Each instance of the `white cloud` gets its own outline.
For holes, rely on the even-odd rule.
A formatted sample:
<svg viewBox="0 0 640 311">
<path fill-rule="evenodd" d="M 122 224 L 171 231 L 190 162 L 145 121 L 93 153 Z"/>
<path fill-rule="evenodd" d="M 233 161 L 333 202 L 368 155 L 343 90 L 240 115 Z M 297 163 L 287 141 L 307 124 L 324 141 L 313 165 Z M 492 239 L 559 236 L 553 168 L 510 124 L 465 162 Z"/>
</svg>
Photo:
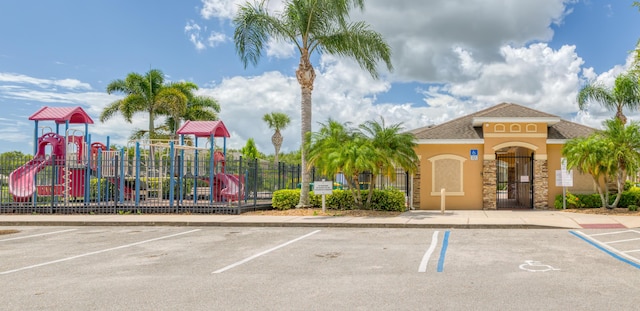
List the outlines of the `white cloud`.
<svg viewBox="0 0 640 311">
<path fill-rule="evenodd" d="M 0 82 L 31 85 L 37 86 L 42 88 L 61 87 L 66 89 L 75 90 L 91 90 L 90 84 L 81 82 L 81 81 L 74 79 L 62 79 L 58 80 L 54 79 L 45 79 L 30 77 L 25 75 L 12 73 L 8 73 L 0 72 Z"/>
<path fill-rule="evenodd" d="M 267 56 L 285 59 L 296 55 L 296 49 L 295 45 L 287 42 L 279 41 L 270 38 L 267 44 L 266 50 L 267 52 Z"/>
<path fill-rule="evenodd" d="M 217 18 L 220 19 L 232 19 L 236 14 L 240 5 L 243 5 L 248 2 L 253 4 L 253 0 L 201 0 L 203 5 L 200 11 L 200 15 L 205 19 Z M 267 8 L 269 12 L 281 12 L 283 8 L 283 2 L 279 0 L 271 0 L 267 2 Z"/>
<path fill-rule="evenodd" d="M 210 47 L 214 47 L 221 43 L 223 43 L 228 40 L 225 34 L 213 31 L 212 31 L 209 36 L 207 40 L 208 44 Z"/>
<path fill-rule="evenodd" d="M 212 31 L 210 33 L 206 40 L 203 37 L 201 33 L 207 31 L 207 27 L 205 25 L 204 29 L 194 21 L 190 19 L 184 27 L 184 31 L 190 41 L 198 51 L 204 50 L 208 47 L 214 47 L 218 45 L 227 41 L 227 38 L 225 34 L 220 32 Z"/>
<path fill-rule="evenodd" d="M 356 12 L 352 15 L 355 20 L 366 20 L 374 30 L 380 32 L 392 47 L 395 79 L 402 81 L 438 82 L 453 81 L 463 81 L 473 77 L 473 71 L 459 70 L 469 64 L 464 64 L 465 58 L 460 57 L 460 51 L 472 54 L 476 62 L 487 63 L 500 60 L 501 56 L 500 48 L 504 46 L 522 47 L 531 42 L 548 41 L 553 37 L 552 23 L 560 23 L 568 12 L 565 5 L 573 1 L 561 0 L 521 1 L 515 2 L 511 0 L 447 0 L 425 1 L 403 0 L 390 1 L 382 0 L 371 0 L 366 3 L 365 12 Z"/>
</svg>

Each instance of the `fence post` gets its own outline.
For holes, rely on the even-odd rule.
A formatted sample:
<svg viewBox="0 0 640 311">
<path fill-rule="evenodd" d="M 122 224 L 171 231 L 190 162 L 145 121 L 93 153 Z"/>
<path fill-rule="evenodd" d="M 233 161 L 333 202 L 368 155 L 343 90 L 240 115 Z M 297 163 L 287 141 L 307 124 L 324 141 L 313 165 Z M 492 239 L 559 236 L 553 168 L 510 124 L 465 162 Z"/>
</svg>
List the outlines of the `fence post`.
<svg viewBox="0 0 640 311">
<path fill-rule="evenodd" d="M 170 208 L 173 208 L 174 202 L 174 187 L 175 183 L 174 179 L 175 169 L 175 151 L 174 142 L 170 140 L 170 156 L 169 163 L 170 167 L 169 178 L 169 204 Z"/>
<path fill-rule="evenodd" d="M 113 213 L 115 213 L 117 209 L 119 201 L 120 201 L 120 194 L 119 190 L 120 190 L 118 181 L 122 178 L 120 177 L 119 176 L 119 158 L 120 158 L 118 154 L 115 154 L 114 159 L 114 178 L 113 182 L 114 188 L 114 208 Z"/>
<path fill-rule="evenodd" d="M 254 183 L 253 200 L 254 206 L 253 204 L 254 209 L 257 203 L 257 199 L 258 181 L 258 161 L 257 157 L 254 161 Z"/>
<path fill-rule="evenodd" d="M 239 157 L 238 170 L 238 177 L 239 181 L 238 182 L 237 197 L 238 201 L 236 210 L 236 214 L 240 214 L 240 199 L 241 182 L 240 177 L 242 172 L 243 164 L 243 157 L 241 156 Z M 231 207 L 231 201 L 229 201 L 227 205 Z M 246 187 L 247 180 L 245 180 L 245 185 Z"/>
<path fill-rule="evenodd" d="M 55 188 L 56 182 L 56 174 L 55 174 L 57 167 L 56 157 L 54 153 L 51 156 L 52 165 L 51 178 L 51 204 L 50 213 L 54 213 L 55 207 L 55 192 L 56 186 Z"/>
</svg>

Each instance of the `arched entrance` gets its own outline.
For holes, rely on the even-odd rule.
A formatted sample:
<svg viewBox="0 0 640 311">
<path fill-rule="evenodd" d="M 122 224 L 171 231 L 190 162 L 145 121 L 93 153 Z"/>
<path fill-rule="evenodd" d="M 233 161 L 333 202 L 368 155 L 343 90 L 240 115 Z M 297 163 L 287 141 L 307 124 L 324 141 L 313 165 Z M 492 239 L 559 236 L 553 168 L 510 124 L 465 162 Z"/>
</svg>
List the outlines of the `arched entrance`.
<svg viewBox="0 0 640 311">
<path fill-rule="evenodd" d="M 502 148 L 496 151 L 496 205 L 497 209 L 534 209 L 534 155 L 533 151 L 524 147 L 512 146 Z"/>
</svg>

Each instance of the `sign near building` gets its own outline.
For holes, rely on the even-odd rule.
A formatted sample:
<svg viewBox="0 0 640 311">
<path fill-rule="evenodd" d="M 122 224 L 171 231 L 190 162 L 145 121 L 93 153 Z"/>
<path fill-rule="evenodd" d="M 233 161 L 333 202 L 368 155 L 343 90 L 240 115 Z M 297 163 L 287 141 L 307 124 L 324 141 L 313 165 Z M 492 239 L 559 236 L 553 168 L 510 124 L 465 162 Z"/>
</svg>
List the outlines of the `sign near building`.
<svg viewBox="0 0 640 311">
<path fill-rule="evenodd" d="M 333 188 L 333 182 L 331 181 L 314 181 L 313 186 L 313 190 L 314 194 L 323 195 L 328 195 L 332 194 Z"/>
<path fill-rule="evenodd" d="M 470 149 L 470 159 L 473 160 L 478 160 L 478 149 Z"/>
<path fill-rule="evenodd" d="M 573 187 L 573 171 L 561 170 L 556 170 L 556 186 L 561 187 Z"/>
</svg>

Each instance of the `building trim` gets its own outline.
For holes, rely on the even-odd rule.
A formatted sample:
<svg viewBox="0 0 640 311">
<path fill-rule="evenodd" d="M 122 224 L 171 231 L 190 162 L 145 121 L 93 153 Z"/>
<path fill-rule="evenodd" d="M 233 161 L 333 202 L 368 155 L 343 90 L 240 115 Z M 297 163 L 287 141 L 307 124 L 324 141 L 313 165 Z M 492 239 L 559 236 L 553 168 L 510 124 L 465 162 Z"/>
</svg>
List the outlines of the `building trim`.
<svg viewBox="0 0 640 311">
<path fill-rule="evenodd" d="M 415 142 L 419 145 L 427 145 L 448 144 L 484 144 L 484 139 L 420 139 Z"/>
<path fill-rule="evenodd" d="M 484 137 L 489 138 L 489 137 L 494 138 L 501 138 L 506 137 L 511 138 L 515 137 L 528 138 L 546 138 L 548 134 L 542 133 L 531 133 L 513 132 L 511 133 L 486 133 L 485 132 Z"/>
<path fill-rule="evenodd" d="M 472 119 L 472 123 L 474 127 L 481 126 L 486 123 L 545 123 L 548 125 L 554 125 L 560 122 L 562 120 L 558 117 L 476 117 Z"/>
<path fill-rule="evenodd" d="M 516 141 L 511 141 L 513 142 L 507 142 L 496 145 L 491 148 L 495 151 L 494 152 L 506 147 L 523 147 L 532 150 L 536 151 L 535 150 L 539 149 L 539 147 L 535 145 L 529 143 Z"/>
</svg>

